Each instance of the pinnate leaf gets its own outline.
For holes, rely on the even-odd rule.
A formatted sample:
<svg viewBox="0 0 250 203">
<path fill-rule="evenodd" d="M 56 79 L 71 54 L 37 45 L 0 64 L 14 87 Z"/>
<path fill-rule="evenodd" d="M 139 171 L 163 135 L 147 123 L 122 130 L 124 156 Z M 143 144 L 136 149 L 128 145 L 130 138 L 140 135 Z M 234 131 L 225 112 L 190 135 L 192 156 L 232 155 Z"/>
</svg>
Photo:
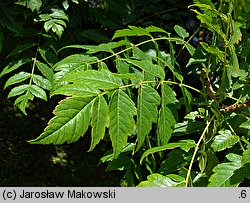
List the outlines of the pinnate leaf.
<svg viewBox="0 0 250 203">
<path fill-rule="evenodd" d="M 54 112 L 55 116 L 49 121 L 48 125 L 43 133 L 37 138 L 29 141 L 29 143 L 36 144 L 61 144 L 66 142 L 71 143 L 77 141 L 80 137 L 84 135 L 88 128 L 90 121 L 90 114 L 93 98 L 71 97 L 65 99 L 61 101 L 57 107 L 56 107 Z"/>
<path fill-rule="evenodd" d="M 124 91 L 120 90 L 116 90 L 112 97 L 110 104 L 109 113 L 110 111 L 110 125 L 109 132 L 113 148 L 114 158 L 118 158 L 117 157 L 120 153 L 125 145 L 126 145 L 128 136 L 131 135 L 134 129 L 135 125 L 134 121 L 133 116 L 136 115 L 136 108 L 134 103 L 131 99 Z"/>
</svg>

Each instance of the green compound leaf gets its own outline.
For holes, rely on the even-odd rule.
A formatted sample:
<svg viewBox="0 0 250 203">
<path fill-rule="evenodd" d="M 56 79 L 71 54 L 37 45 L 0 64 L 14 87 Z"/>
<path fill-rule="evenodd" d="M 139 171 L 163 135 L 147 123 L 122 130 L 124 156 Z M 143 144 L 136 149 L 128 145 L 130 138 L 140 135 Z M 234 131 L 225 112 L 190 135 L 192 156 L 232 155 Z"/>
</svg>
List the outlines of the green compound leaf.
<svg viewBox="0 0 250 203">
<path fill-rule="evenodd" d="M 219 135 L 217 135 L 216 134 L 215 139 L 211 145 L 215 152 L 217 151 L 221 151 L 227 148 L 231 148 L 234 145 L 239 141 L 239 137 L 235 135 L 234 136 L 230 130 L 221 130 L 223 131 L 219 131 Z"/>
<path fill-rule="evenodd" d="M 195 143 L 194 140 L 180 140 L 179 142 L 175 143 L 169 143 L 162 146 L 156 147 L 151 148 L 145 151 L 142 156 L 140 160 L 140 163 L 142 163 L 143 159 L 147 156 L 154 153 L 164 151 L 169 149 L 180 148 L 186 152 L 188 152 L 190 149 L 195 147 Z"/>
<path fill-rule="evenodd" d="M 90 114 L 93 98 L 72 97 L 62 100 L 56 108 L 54 112 L 55 116 L 49 121 L 48 125 L 45 129 L 44 133 L 43 133 L 37 138 L 28 142 L 34 144 L 61 144 L 66 142 L 71 143 L 77 141 L 80 137 L 84 135 L 88 128 L 90 121 Z"/>
<path fill-rule="evenodd" d="M 96 145 L 100 142 L 100 140 L 104 138 L 106 127 L 110 126 L 109 125 L 109 109 L 106 101 L 104 97 L 102 96 L 98 96 L 94 101 L 92 108 L 92 118 L 91 122 L 92 132 L 91 137 L 92 137 L 91 141 L 91 145 L 89 151 L 93 150 Z"/>
<path fill-rule="evenodd" d="M 219 165 L 215 166 L 213 170 L 214 174 L 210 177 L 208 186 L 215 187 L 222 187 L 231 186 L 235 186 L 230 183 L 230 179 L 234 174 L 234 173 L 236 170 L 241 168 L 242 164 L 241 165 L 242 159 L 242 157 L 241 156 L 236 154 L 230 153 L 231 154 L 227 154 L 226 157 L 230 162 L 218 164 Z"/>
<path fill-rule="evenodd" d="M 160 102 L 160 97 L 156 90 L 153 88 L 147 85 L 142 85 L 139 87 L 138 100 L 138 113 L 137 117 L 136 130 L 138 138 L 138 141 L 137 150 L 139 149 L 144 141 L 146 136 L 150 131 L 152 127 L 152 123 L 157 123 L 158 113 L 157 107 L 159 106 Z"/>
<path fill-rule="evenodd" d="M 147 177 L 147 181 L 143 181 L 137 186 L 140 187 L 169 187 L 184 186 L 185 180 L 184 178 L 178 175 L 170 174 L 169 174 L 166 176 L 160 175 L 162 174 L 155 173 L 153 174 L 152 174 Z"/>
<path fill-rule="evenodd" d="M 135 125 L 134 121 L 133 116 L 136 115 L 136 108 L 134 103 L 131 99 L 125 92 L 121 90 L 117 90 L 113 95 L 110 104 L 110 109 L 109 107 L 110 115 L 110 125 L 109 132 L 113 148 L 114 158 L 118 158 L 117 157 L 120 153 L 125 145 L 126 145 L 128 136 L 131 135 L 134 129 Z"/>
</svg>

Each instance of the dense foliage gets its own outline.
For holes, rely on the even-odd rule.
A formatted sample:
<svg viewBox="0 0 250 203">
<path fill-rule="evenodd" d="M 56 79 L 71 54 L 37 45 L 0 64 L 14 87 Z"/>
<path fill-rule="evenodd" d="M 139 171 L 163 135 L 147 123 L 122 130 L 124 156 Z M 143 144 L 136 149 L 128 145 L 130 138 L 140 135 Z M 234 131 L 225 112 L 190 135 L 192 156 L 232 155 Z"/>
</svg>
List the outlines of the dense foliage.
<svg viewBox="0 0 250 203">
<path fill-rule="evenodd" d="M 249 70 L 250 54 L 249 50 L 250 0 L 222 0 L 218 1 L 204 0 L 194 0 L 189 7 L 176 6 L 178 1 L 163 2 L 150 0 L 142 2 L 132 1 L 114 1 L 110 0 L 94 1 L 67 0 L 50 3 L 44 0 L 34 1 L 20 0 L 13 5 L 6 2 L 1 2 L 0 50 L 6 64 L 1 70 L 0 77 L 7 78 L 4 87 L 8 92 L 8 98 L 15 98 L 14 104 L 25 114 L 34 100 L 41 99 L 50 102 L 49 98 L 57 97 L 60 101 L 53 111 L 54 115 L 41 135 L 28 142 L 32 144 L 59 144 L 76 142 L 81 136 L 89 136 L 91 140 L 89 151 L 97 148 L 101 140 L 111 144 L 110 148 L 100 160 L 100 164 L 108 162 L 107 170 L 124 170 L 125 186 L 238 186 L 250 178 L 250 106 Z"/>
</svg>

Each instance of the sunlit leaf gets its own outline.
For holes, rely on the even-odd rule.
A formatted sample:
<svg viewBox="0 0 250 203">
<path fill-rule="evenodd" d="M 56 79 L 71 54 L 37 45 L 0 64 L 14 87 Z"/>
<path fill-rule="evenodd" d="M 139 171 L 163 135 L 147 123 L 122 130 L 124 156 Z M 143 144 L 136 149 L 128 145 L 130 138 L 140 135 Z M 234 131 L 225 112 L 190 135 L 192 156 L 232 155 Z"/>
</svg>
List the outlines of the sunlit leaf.
<svg viewBox="0 0 250 203">
<path fill-rule="evenodd" d="M 17 69 L 23 65 L 31 61 L 31 59 L 29 58 L 24 58 L 20 59 L 14 60 L 7 65 L 2 71 L 0 74 L 0 78 L 1 77 L 6 74 L 11 72 Z"/>
<path fill-rule="evenodd" d="M 170 187 L 183 186 L 183 184 L 185 180 L 183 177 L 179 176 L 178 176 L 179 178 L 178 179 L 179 181 L 174 180 L 170 178 L 169 179 L 169 174 L 168 176 L 164 176 L 160 174 L 155 173 L 148 176 L 146 181 L 142 181 L 138 186 L 139 187 Z"/>
<path fill-rule="evenodd" d="M 69 143 L 77 141 L 80 137 L 84 135 L 88 128 L 90 121 L 90 112 L 92 104 L 93 98 L 89 98 L 71 97 L 72 98 L 67 98 L 61 101 L 57 107 L 56 107 L 54 112 L 55 116 L 49 121 L 48 125 L 43 133 L 37 138 L 29 141 L 29 143 L 36 144 L 61 144 L 66 142 Z"/>
<path fill-rule="evenodd" d="M 119 87 L 120 85 L 118 78 L 112 75 L 110 71 L 102 69 L 103 70 L 98 71 L 96 70 L 92 70 L 80 71 L 69 74 L 64 78 L 64 81 L 72 82 L 74 83 L 78 83 L 91 86 L 94 88 L 105 89 L 114 89 Z"/>
<path fill-rule="evenodd" d="M 234 145 L 239 141 L 239 137 L 235 135 L 234 136 L 230 130 L 221 130 L 220 132 L 219 130 L 219 135 L 216 135 L 212 144 L 211 145 L 215 152 L 217 151 L 221 151 L 227 148 L 231 148 Z"/>
<path fill-rule="evenodd" d="M 214 174 L 210 177 L 209 182 L 210 182 L 208 186 L 215 187 L 220 187 L 233 186 L 230 182 L 230 178 L 232 177 L 234 173 L 237 169 L 241 168 L 241 162 L 242 158 L 240 155 L 229 153 L 231 154 L 227 154 L 226 157 L 230 162 L 222 163 L 217 165 L 213 170 Z"/>
<path fill-rule="evenodd" d="M 20 72 L 18 73 L 13 76 L 9 78 L 5 84 L 4 88 L 6 88 L 11 85 L 22 82 L 23 81 L 27 79 L 31 76 L 31 74 L 26 72 Z"/>
</svg>

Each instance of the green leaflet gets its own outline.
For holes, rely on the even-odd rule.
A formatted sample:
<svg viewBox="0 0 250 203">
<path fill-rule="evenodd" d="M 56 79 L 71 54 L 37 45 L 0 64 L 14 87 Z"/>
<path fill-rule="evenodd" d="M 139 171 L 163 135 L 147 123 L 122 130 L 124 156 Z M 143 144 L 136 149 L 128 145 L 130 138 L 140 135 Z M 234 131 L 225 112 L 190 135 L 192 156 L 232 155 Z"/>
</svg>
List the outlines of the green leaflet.
<svg viewBox="0 0 250 203">
<path fill-rule="evenodd" d="M 242 123 L 239 127 L 247 129 L 250 129 L 250 120 L 247 121 Z"/>
<path fill-rule="evenodd" d="M 92 116 L 91 125 L 92 129 L 91 134 L 92 139 L 91 140 L 91 145 L 89 151 L 93 150 L 96 145 L 100 142 L 100 140 L 104 138 L 106 127 L 110 126 L 109 125 L 109 109 L 106 101 L 104 97 L 102 96 L 98 96 L 94 101 L 92 107 Z"/>
<path fill-rule="evenodd" d="M 160 28 L 153 26 L 147 27 L 146 29 L 139 27 L 132 26 L 128 26 L 129 28 L 130 29 L 117 30 L 114 35 L 112 39 L 112 40 L 119 37 L 134 36 L 151 36 L 150 32 L 157 32 L 166 33 L 166 31 Z"/>
<path fill-rule="evenodd" d="M 26 115 L 27 115 L 26 111 L 25 109 L 27 105 L 29 100 L 33 101 L 32 100 L 34 99 L 34 95 L 27 91 L 26 94 L 20 96 L 16 98 L 15 103 L 14 101 L 14 105 L 18 105 L 18 106 L 22 112 Z"/>
<path fill-rule="evenodd" d="M 188 37 L 189 37 L 189 33 L 182 27 L 178 25 L 175 25 L 174 28 L 175 32 L 182 38 L 184 39 Z"/>
<path fill-rule="evenodd" d="M 46 93 L 43 89 L 38 86 L 31 84 L 24 84 L 26 85 L 22 85 L 15 87 L 9 92 L 8 97 L 9 98 L 17 96 L 19 96 L 14 103 L 14 105 L 19 105 L 19 107 L 26 116 L 25 107 L 27 106 L 28 102 L 28 100 L 33 100 L 34 96 L 44 100 L 47 101 L 47 97 Z M 26 93 L 23 95 L 21 94 Z M 22 95 L 20 96 L 18 95 Z"/>
<path fill-rule="evenodd" d="M 169 143 L 158 147 L 154 147 L 149 149 L 144 152 L 140 160 L 140 163 L 142 163 L 143 159 L 147 156 L 154 153 L 164 151 L 168 149 L 173 149 L 178 147 L 185 151 L 186 152 L 188 152 L 190 149 L 195 147 L 195 141 L 193 140 L 180 140 L 180 141 L 176 143 L 172 142 L 174 143 Z"/>
<path fill-rule="evenodd" d="M 243 153 L 242 161 L 242 165 L 244 165 L 248 163 L 250 163 L 250 145 L 248 145 L 247 151 L 246 149 Z"/>
<path fill-rule="evenodd" d="M 44 26 L 45 31 L 47 32 L 51 29 L 53 32 L 57 34 L 60 39 L 62 35 L 65 27 L 66 27 L 66 25 L 65 21 L 69 21 L 69 19 L 67 15 L 66 15 L 64 11 L 59 8 L 54 7 L 56 8 L 51 8 L 51 13 L 49 14 L 41 14 L 39 15 L 40 19 L 35 21 L 45 21 Z"/>
<path fill-rule="evenodd" d="M 108 52 L 113 53 L 113 49 L 120 47 L 120 46 L 129 45 L 128 41 L 122 40 L 121 41 L 115 42 L 104 43 L 96 46 L 94 45 L 72 45 L 66 46 L 60 49 L 58 52 L 64 49 L 69 48 L 86 49 L 87 51 L 88 49 L 87 54 L 92 54 L 100 52 Z"/>
<path fill-rule="evenodd" d="M 82 54 L 74 54 L 67 57 L 56 63 L 53 67 L 53 68 L 55 71 L 59 71 L 66 70 L 71 71 L 77 68 L 81 70 L 81 68 L 85 68 L 86 64 L 97 60 L 97 58 L 96 57 Z"/>
<path fill-rule="evenodd" d="M 160 167 L 159 172 L 162 174 L 168 174 L 176 171 L 181 169 L 189 164 L 193 154 L 193 151 L 191 150 L 187 152 L 179 148 L 178 148 L 171 150 L 167 155 L 167 159 L 163 160 Z"/>
<path fill-rule="evenodd" d="M 49 121 L 48 125 L 43 133 L 37 138 L 29 141 L 29 143 L 36 144 L 61 144 L 66 142 L 71 143 L 77 141 L 80 137 L 84 135 L 88 128 L 90 121 L 90 115 L 91 107 L 93 103 L 93 97 L 86 98 L 76 97 L 70 97 L 72 98 L 67 98 L 61 101 L 57 107 L 56 107 L 54 112 L 55 116 Z"/>
<path fill-rule="evenodd" d="M 242 25 L 241 23 L 237 22 L 236 22 L 233 20 L 231 14 L 230 16 L 230 25 L 231 23 L 230 27 L 231 26 L 230 38 L 227 45 L 225 46 L 231 46 L 235 44 L 238 44 L 242 37 L 242 34 L 240 28 Z"/>
<path fill-rule="evenodd" d="M 69 96 L 84 97 L 88 97 L 97 96 L 100 92 L 100 91 L 92 86 L 87 85 L 79 83 L 75 83 L 77 84 L 70 84 L 62 86 L 58 88 L 54 91 L 52 92 L 51 96 L 59 94 Z"/>
<path fill-rule="evenodd" d="M 52 86 L 51 82 L 45 78 L 39 75 L 33 75 L 32 77 L 32 81 L 38 86 L 46 90 L 51 90 L 51 86 Z"/>
<path fill-rule="evenodd" d="M 136 108 L 134 103 L 128 95 L 123 91 L 119 89 L 115 91 L 110 102 L 109 107 L 110 124 L 109 131 L 110 136 L 113 148 L 114 158 L 118 158 L 117 157 L 120 153 L 127 142 L 127 137 L 132 134 L 133 131 L 135 126 L 133 116 L 136 115 Z"/>
<path fill-rule="evenodd" d="M 45 46 L 42 46 L 38 49 L 39 53 L 45 62 L 50 66 L 49 68 L 53 66 L 54 64 L 58 62 L 58 58 L 53 51 L 54 48 L 51 48 L 48 47 L 44 45 Z M 39 70 L 44 74 L 40 69 Z M 49 45 L 51 46 L 53 47 L 53 45 Z M 38 63 L 37 65 L 39 65 Z"/>
<path fill-rule="evenodd" d="M 226 157 L 230 162 L 218 164 L 213 170 L 214 174 L 210 177 L 208 186 L 213 187 L 220 187 L 231 186 L 235 186 L 230 184 L 230 179 L 234 174 L 234 173 L 236 170 L 241 168 L 241 163 L 242 157 L 236 154 L 230 153 L 231 154 L 227 154 Z"/>
<path fill-rule="evenodd" d="M 45 91 L 41 88 L 35 85 L 29 85 L 28 89 L 26 90 L 29 91 L 30 91 L 34 96 L 44 100 L 47 101 L 47 96 Z"/>
<path fill-rule="evenodd" d="M 28 43 L 27 41 L 27 43 L 19 45 L 16 46 L 14 50 L 12 50 L 10 54 L 5 58 L 7 58 L 11 56 L 15 56 L 15 55 L 20 53 L 28 49 L 29 49 L 34 46 L 38 44 L 32 43 Z"/>
<path fill-rule="evenodd" d="M 85 70 L 88 68 L 87 66 L 89 63 L 97 60 L 97 58 L 93 56 L 90 56 L 82 54 L 75 54 L 67 57 L 56 63 L 53 67 L 54 71 L 58 71 L 54 76 L 54 80 L 55 82 L 59 82 L 70 73 L 77 70 Z"/>
<path fill-rule="evenodd" d="M 0 78 L 4 75 L 13 71 L 17 69 L 23 65 L 31 61 L 31 59 L 29 58 L 21 58 L 23 59 L 12 60 L 14 61 L 10 62 L 10 64 L 5 67 L 0 74 Z"/>
<path fill-rule="evenodd" d="M 100 159 L 99 164 L 110 161 L 112 161 L 114 156 L 113 152 L 110 150 L 111 151 L 107 153 L 101 158 Z M 122 153 L 127 153 L 133 151 L 135 148 L 135 143 L 127 143 L 123 148 L 121 152 Z"/>
<path fill-rule="evenodd" d="M 80 83 L 80 84 L 92 86 L 92 88 L 103 89 L 113 89 L 118 88 L 120 87 L 120 83 L 118 79 L 119 78 L 114 77 L 110 71 L 102 69 L 103 70 L 98 71 L 96 70 L 92 70 L 80 71 L 72 73 L 66 76 L 63 80 L 64 81 L 76 83 Z"/>
<path fill-rule="evenodd" d="M 220 61 L 225 62 L 224 54 L 225 53 L 221 51 L 221 49 L 220 51 L 218 47 L 216 47 L 206 44 L 208 43 L 200 42 L 201 45 L 207 52 L 212 54 L 216 56 Z"/>
<path fill-rule="evenodd" d="M 164 79 L 165 77 L 165 72 L 162 66 L 156 65 L 154 64 L 148 60 L 137 60 L 125 59 L 125 61 L 134 65 L 151 74 L 154 76 L 161 78 L 159 79 Z"/>
<path fill-rule="evenodd" d="M 166 54 L 165 60 L 159 59 L 164 65 L 168 67 L 175 77 L 181 82 L 182 82 L 184 78 L 183 77 L 180 71 L 174 67 L 174 61 L 173 63 L 172 58 L 170 54 Z"/>
<path fill-rule="evenodd" d="M 138 95 L 138 113 L 137 118 L 136 129 L 138 140 L 137 150 L 140 148 L 146 137 L 150 131 L 152 127 L 152 123 L 157 123 L 158 113 L 157 107 L 159 106 L 160 102 L 160 97 L 156 90 L 153 88 L 147 85 L 140 85 Z"/>
<path fill-rule="evenodd" d="M 152 174 L 147 177 L 147 181 L 143 181 L 137 186 L 140 187 L 169 187 L 184 186 L 185 184 L 185 179 L 182 177 L 178 175 L 173 174 L 169 174 L 165 176 L 162 175 L 157 173 L 153 173 L 155 174 Z"/>
<path fill-rule="evenodd" d="M 13 76 L 9 78 L 5 84 L 4 89 L 5 89 L 9 86 L 14 84 L 19 83 L 29 78 L 31 75 L 32 74 L 24 72 L 20 72 L 18 73 Z"/>
<path fill-rule="evenodd" d="M 14 88 L 9 92 L 8 97 L 9 98 L 20 95 L 26 91 L 26 89 L 30 86 L 28 85 L 21 85 L 19 86 L 18 86 Z"/>
<path fill-rule="evenodd" d="M 230 130 L 221 130 L 220 132 L 219 130 L 219 135 L 216 135 L 214 140 L 211 146 L 214 150 L 215 152 L 217 151 L 221 151 L 227 148 L 229 148 L 236 144 L 239 140 L 239 137 L 235 135 L 234 136 Z"/>
<path fill-rule="evenodd" d="M 176 99 L 176 95 L 174 91 L 167 85 L 162 83 L 161 88 L 161 99 L 162 97 L 161 107 L 159 111 L 159 116 L 157 125 L 158 125 L 157 135 L 157 139 L 158 145 L 162 145 L 167 144 L 170 138 L 173 131 L 174 125 L 176 124 L 176 120 L 175 115 L 177 114 L 176 110 L 178 107 L 178 100 Z"/>
<path fill-rule="evenodd" d="M 192 108 L 191 110 L 191 104 L 193 97 L 192 99 L 192 94 L 188 91 L 186 87 L 181 86 L 181 88 L 183 95 L 184 104 L 186 108 L 186 113 L 187 113 L 191 112 Z"/>
<path fill-rule="evenodd" d="M 36 66 L 43 75 L 50 81 L 52 81 L 54 76 L 54 72 L 53 71 L 50 67 L 45 64 L 41 62 L 36 60 Z"/>
</svg>

